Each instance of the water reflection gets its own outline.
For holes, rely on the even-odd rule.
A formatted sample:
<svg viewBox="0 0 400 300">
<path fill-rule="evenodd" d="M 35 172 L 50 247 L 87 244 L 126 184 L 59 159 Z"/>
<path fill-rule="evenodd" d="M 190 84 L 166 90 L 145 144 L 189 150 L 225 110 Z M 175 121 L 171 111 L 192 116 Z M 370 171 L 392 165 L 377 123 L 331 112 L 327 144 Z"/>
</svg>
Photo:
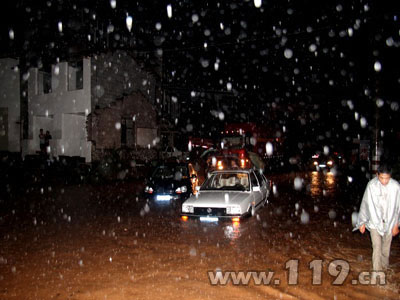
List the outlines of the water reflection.
<svg viewBox="0 0 400 300">
<path fill-rule="evenodd" d="M 335 188 L 336 182 L 336 178 L 333 172 L 323 172 L 313 171 L 311 174 L 311 181 L 310 188 L 311 196 L 317 198 L 321 196 L 326 196 L 328 192 L 329 193 L 333 193 Z"/>
<path fill-rule="evenodd" d="M 239 238 L 241 235 L 240 226 L 240 222 L 233 222 L 224 226 L 224 234 L 225 238 L 230 239 L 232 242 Z"/>
</svg>

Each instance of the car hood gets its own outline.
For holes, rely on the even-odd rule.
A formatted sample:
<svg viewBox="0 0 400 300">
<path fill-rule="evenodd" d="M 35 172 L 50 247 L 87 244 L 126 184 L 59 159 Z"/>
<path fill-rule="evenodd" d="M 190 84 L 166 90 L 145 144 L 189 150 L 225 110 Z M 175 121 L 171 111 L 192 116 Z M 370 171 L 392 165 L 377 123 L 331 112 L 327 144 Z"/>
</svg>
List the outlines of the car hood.
<svg viewBox="0 0 400 300">
<path fill-rule="evenodd" d="M 184 204 L 193 205 L 197 207 L 223 207 L 227 205 L 240 205 L 244 201 L 249 201 L 252 197 L 251 193 L 247 192 L 233 191 L 202 191 L 197 195 L 192 195 L 189 199 L 184 202 Z"/>
</svg>

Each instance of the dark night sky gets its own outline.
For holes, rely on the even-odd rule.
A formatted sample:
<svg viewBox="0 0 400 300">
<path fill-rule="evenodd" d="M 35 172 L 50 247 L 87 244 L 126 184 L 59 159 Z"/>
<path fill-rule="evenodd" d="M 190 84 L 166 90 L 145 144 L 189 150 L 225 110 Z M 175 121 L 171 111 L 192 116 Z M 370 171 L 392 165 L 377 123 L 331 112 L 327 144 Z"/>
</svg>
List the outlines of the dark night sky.
<svg viewBox="0 0 400 300">
<path fill-rule="evenodd" d="M 400 68 L 399 57 L 400 33 L 399 10 L 384 1 L 353 0 L 349 1 L 262 1 L 261 7 L 255 7 L 255 1 L 169 1 L 76 1 L 72 0 L 46 1 L 20 1 L 15 1 L 3 10 L 0 40 L 2 56 L 13 55 L 24 58 L 31 65 L 51 63 L 74 56 L 111 49 L 124 49 L 148 55 L 149 59 L 162 57 L 164 69 L 164 88 L 187 106 L 185 114 L 197 129 L 204 127 L 204 109 L 212 122 L 256 120 L 281 130 L 284 125 L 294 135 L 308 136 L 311 142 L 323 138 L 337 140 L 368 134 L 369 130 L 360 125 L 360 118 L 365 117 L 369 125 L 373 124 L 377 98 L 381 98 L 384 104 L 380 109 L 382 126 L 389 132 L 397 132 L 395 121 L 398 117 L 398 98 L 400 87 Z M 224 120 L 213 117 L 208 111 L 223 111 Z M 133 22 L 131 32 L 126 27 L 126 15 L 132 16 Z M 167 4 L 172 7 L 172 16 L 168 17 Z M 222 95 L 222 101 L 215 102 L 215 95 Z M 58 31 L 58 22 L 62 22 L 63 32 Z M 357 111 L 359 118 L 354 118 Z"/>
</svg>

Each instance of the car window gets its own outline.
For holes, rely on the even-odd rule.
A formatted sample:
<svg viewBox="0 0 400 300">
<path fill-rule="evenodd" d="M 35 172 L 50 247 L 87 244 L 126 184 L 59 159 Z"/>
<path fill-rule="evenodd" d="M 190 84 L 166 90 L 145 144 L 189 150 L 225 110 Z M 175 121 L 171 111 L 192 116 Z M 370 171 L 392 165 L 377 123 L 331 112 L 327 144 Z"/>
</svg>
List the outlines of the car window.
<svg viewBox="0 0 400 300">
<path fill-rule="evenodd" d="M 228 173 L 222 173 L 212 174 L 210 178 L 208 178 L 201 188 L 201 190 L 228 190 L 249 191 L 250 188 L 248 174 L 243 172 L 234 173 L 230 172 Z"/>
<path fill-rule="evenodd" d="M 255 172 L 256 178 L 257 176 L 258 181 L 260 184 L 261 185 L 265 185 L 265 181 L 262 174 L 258 172 Z"/>
<path fill-rule="evenodd" d="M 253 187 L 255 186 L 259 186 L 259 184 L 256 177 L 252 171 L 250 174 L 250 177 L 251 183 Z"/>
</svg>

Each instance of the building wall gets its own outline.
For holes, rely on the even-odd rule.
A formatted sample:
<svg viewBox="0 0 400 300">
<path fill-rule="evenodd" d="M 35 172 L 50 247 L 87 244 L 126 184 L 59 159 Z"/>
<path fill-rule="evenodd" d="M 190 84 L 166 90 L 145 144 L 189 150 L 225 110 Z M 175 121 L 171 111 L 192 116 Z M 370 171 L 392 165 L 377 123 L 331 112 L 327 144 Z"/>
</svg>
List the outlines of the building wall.
<svg viewBox="0 0 400 300">
<path fill-rule="evenodd" d="M 102 108 L 95 109 L 88 119 L 88 125 L 89 139 L 93 142 L 92 155 L 96 159 L 100 159 L 105 150 L 115 150 L 125 146 L 132 149 L 143 148 L 152 149 L 157 147 L 158 140 L 157 113 L 152 105 L 148 101 L 146 97 L 140 92 L 135 92 L 124 98 L 114 101 L 110 106 Z M 123 128 L 121 125 L 123 119 L 133 120 L 132 139 L 127 137 L 126 141 L 133 140 L 133 144 L 129 145 L 124 145 L 120 142 Z"/>
<path fill-rule="evenodd" d="M 43 92 L 43 77 L 41 72 L 36 68 L 29 69 L 28 96 L 29 130 L 29 138 L 25 141 L 24 148 L 24 155 L 29 154 L 35 154 L 39 149 L 39 129 L 49 130 L 52 136 L 50 143 L 51 149 L 51 154 L 55 156 L 63 155 L 70 156 L 83 156 L 87 162 L 91 161 L 90 142 L 87 142 L 85 126 L 86 117 L 91 111 L 91 98 L 90 59 L 86 57 L 83 61 L 83 89 L 72 90 L 70 84 L 75 81 L 70 79 L 71 72 L 68 72 L 68 63 L 64 62 L 52 66 L 51 75 L 51 89 L 49 93 Z"/>
<path fill-rule="evenodd" d="M 20 78 L 20 73 L 18 67 L 18 60 L 10 58 L 0 59 L 0 151 L 20 152 Z"/>
<path fill-rule="evenodd" d="M 130 56 L 126 52 L 116 51 L 117 52 L 97 55 L 92 57 L 91 70 L 91 92 L 93 97 L 92 110 L 96 107 L 102 108 L 108 106 L 117 99 L 130 94 L 134 91 L 141 91 L 147 98 L 150 103 L 154 104 L 156 101 L 156 79 L 152 74 L 145 72 L 141 66 Z"/>
</svg>

